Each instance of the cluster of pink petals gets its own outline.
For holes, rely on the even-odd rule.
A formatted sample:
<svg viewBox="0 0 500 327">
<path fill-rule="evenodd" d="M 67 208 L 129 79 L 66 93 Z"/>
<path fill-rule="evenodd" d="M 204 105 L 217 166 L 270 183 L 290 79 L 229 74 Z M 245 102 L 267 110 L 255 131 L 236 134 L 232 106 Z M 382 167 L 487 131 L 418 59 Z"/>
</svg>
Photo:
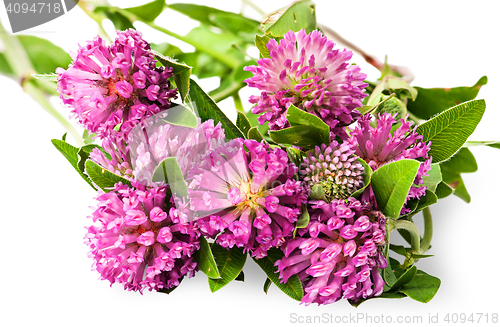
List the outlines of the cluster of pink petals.
<svg viewBox="0 0 500 327">
<path fill-rule="evenodd" d="M 395 118 L 396 114 L 392 115 L 386 112 L 379 115 L 375 127 L 370 126 L 371 116 L 367 114 L 360 118 L 351 134 L 356 140 L 357 144 L 356 151 L 356 155 L 365 160 L 374 171 L 385 164 L 403 159 L 419 159 L 423 160 L 414 181 L 414 185 L 410 189 L 407 200 L 414 199 L 418 199 L 425 195 L 426 187 L 422 185 L 424 181 L 423 178 L 431 168 L 432 157 L 429 157 L 428 153 L 430 149 L 431 142 L 427 143 L 423 142 L 423 136 L 416 133 L 415 129 L 412 129 L 412 123 L 403 119 L 400 120 L 401 126 L 391 134 L 392 127 L 397 122 Z M 403 207 L 401 214 L 409 213 L 408 208 Z"/>
<path fill-rule="evenodd" d="M 111 284 L 118 283 L 123 284 L 125 289 L 135 291 L 169 289 L 178 285 L 182 277 L 188 274 L 193 275 L 198 266 L 191 256 L 199 247 L 199 233 L 195 225 L 187 220 L 183 214 L 173 207 L 169 207 L 165 200 L 166 196 L 166 187 L 147 188 L 143 185 L 135 184 L 131 187 L 118 183 L 113 190 L 108 193 L 100 191 L 97 197 L 98 207 L 90 217 L 95 224 L 87 228 L 85 242 L 90 248 L 89 256 L 93 257 L 95 267 L 103 280 L 109 280 Z"/>
<path fill-rule="evenodd" d="M 145 120 L 143 124 L 138 125 L 129 136 L 129 143 L 131 162 L 133 169 L 133 174 L 134 178 L 142 183 L 151 184 L 154 171 L 157 167 L 165 158 L 172 157 L 176 158 L 184 176 L 186 176 L 188 171 L 197 163 L 201 155 L 225 142 L 225 133 L 220 123 L 214 126 L 214 121 L 210 119 L 200 124 L 193 128 L 165 123 L 163 119 L 168 117 L 170 110 L 167 110 Z"/>
<path fill-rule="evenodd" d="M 118 36 L 111 46 L 107 46 L 99 36 L 78 49 L 77 53 L 72 55 L 74 61 L 67 70 L 58 67 L 58 90 L 63 103 L 68 106 L 81 124 L 89 131 L 101 137 L 106 137 L 113 132 L 114 128 L 120 125 L 118 133 L 122 138 L 126 139 L 126 135 L 137 122 L 142 119 L 170 107 L 170 99 L 176 97 L 177 89 L 172 89 L 168 78 L 172 76 L 172 68 L 155 67 L 156 60 L 149 44 L 143 40 L 140 32 L 131 29 L 123 32 L 117 32 Z"/>
<path fill-rule="evenodd" d="M 328 146 L 322 143 L 321 147 L 317 146 L 309 152 L 307 157 L 304 158 L 304 169 L 300 172 L 304 175 L 303 180 L 308 183 L 311 188 L 315 185 L 320 184 L 328 200 L 334 199 L 346 198 L 358 189 L 363 186 L 363 175 L 364 169 L 360 162 L 355 160 L 359 159 L 355 154 L 355 146 L 354 139 L 351 138 L 340 145 L 337 141 L 334 141 Z"/>
<path fill-rule="evenodd" d="M 348 65 L 347 61 L 351 59 L 352 51 L 333 49 L 335 44 L 322 35 L 319 31 L 314 31 L 309 34 L 302 30 L 296 33 L 292 31 L 287 32 L 279 44 L 274 39 L 270 39 L 267 45 L 269 52 L 270 58 L 263 58 L 257 61 L 258 65 L 245 67 L 246 70 L 251 72 L 255 75 L 245 81 L 251 87 L 255 87 L 262 91 L 260 96 L 250 96 L 250 102 L 255 104 L 252 113 L 261 114 L 258 120 L 261 125 L 268 120 L 271 131 L 281 129 L 290 126 L 286 118 L 286 112 L 290 104 L 318 116 L 330 126 L 333 136 L 337 135 L 344 139 L 346 135 L 344 127 L 350 124 L 360 115 L 356 108 L 361 107 L 363 98 L 367 96 L 364 92 L 367 84 L 363 82 L 366 77 L 357 65 Z"/>
<path fill-rule="evenodd" d="M 292 235 L 295 223 L 301 213 L 301 207 L 308 197 L 302 183 L 292 178 L 299 170 L 294 164 L 290 163 L 286 152 L 279 148 L 270 148 L 267 143 L 250 140 L 235 139 L 207 154 L 192 171 L 188 187 L 191 209 L 199 215 L 197 222 L 203 234 L 215 239 L 217 243 L 226 248 L 242 247 L 254 257 L 261 258 L 267 255 L 267 250 L 281 245 L 287 237 Z"/>
<path fill-rule="evenodd" d="M 313 203 L 310 221 L 307 227 L 299 230 L 297 238 L 289 238 L 282 247 L 285 256 L 275 263 L 280 273 L 280 279 L 285 283 L 293 275 L 297 274 L 303 285 L 305 294 L 301 302 L 307 305 L 311 303 L 328 304 L 337 301 L 342 298 L 355 302 L 371 297 L 379 296 L 383 290 L 384 282 L 378 270 L 387 267 L 387 262 L 383 254 L 383 248 L 386 243 L 385 236 L 385 218 L 380 212 L 372 211 L 370 204 L 364 205 L 353 197 L 346 200 L 334 200 L 330 203 L 320 201 Z"/>
</svg>

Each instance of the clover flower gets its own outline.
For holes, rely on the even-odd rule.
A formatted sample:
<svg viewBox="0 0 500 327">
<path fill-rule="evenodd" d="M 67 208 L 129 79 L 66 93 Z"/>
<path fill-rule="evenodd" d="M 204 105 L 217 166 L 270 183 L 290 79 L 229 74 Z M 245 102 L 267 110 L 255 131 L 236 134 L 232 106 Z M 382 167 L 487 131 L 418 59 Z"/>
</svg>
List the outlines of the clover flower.
<svg viewBox="0 0 500 327">
<path fill-rule="evenodd" d="M 370 204 L 364 204 L 353 198 L 345 200 L 334 200 L 330 203 L 319 201 L 313 202 L 310 221 L 306 228 L 299 230 L 297 237 L 288 239 L 281 248 L 284 253 L 284 257 L 274 263 L 278 268 L 282 282 L 287 282 L 292 275 L 297 275 L 302 282 L 305 294 L 300 302 L 307 305 L 311 303 L 326 304 L 335 302 L 342 298 L 355 302 L 371 297 L 379 296 L 383 290 L 384 282 L 378 270 L 387 267 L 387 262 L 383 254 L 383 248 L 386 243 L 385 236 L 385 218 L 380 212 L 371 210 Z"/>
<path fill-rule="evenodd" d="M 300 172 L 304 175 L 303 180 L 308 183 L 309 187 L 313 190 L 316 185 L 321 188 L 327 200 L 347 198 L 355 191 L 363 186 L 363 173 L 364 169 L 360 162 L 355 160 L 359 158 L 354 154 L 355 150 L 353 142 L 355 140 L 351 138 L 340 145 L 337 141 L 333 141 L 329 146 L 322 144 L 321 147 L 316 146 L 315 149 L 308 152 L 308 156 L 304 160 L 304 169 Z"/>
<path fill-rule="evenodd" d="M 370 126 L 371 119 L 371 115 L 365 115 L 360 118 L 351 134 L 356 140 L 356 155 L 365 160 L 374 171 L 385 164 L 403 159 L 419 159 L 423 161 L 420 165 L 414 181 L 414 185 L 410 188 L 407 200 L 419 198 L 425 195 L 426 187 L 422 185 L 424 181 L 423 178 L 431 168 L 432 157 L 428 155 L 431 143 L 427 143 L 423 142 L 423 136 L 418 134 L 412 127 L 412 123 L 402 119 L 400 121 L 401 125 L 391 134 L 391 130 L 396 121 L 396 114 L 383 113 L 379 115 L 375 127 Z M 409 213 L 410 209 L 403 207 L 401 214 Z"/>
<path fill-rule="evenodd" d="M 117 182 L 114 189 L 108 193 L 100 191 L 96 198 L 98 202 L 98 207 L 90 217 L 94 224 L 86 229 L 85 243 L 90 247 L 89 256 L 93 258 L 95 268 L 103 280 L 109 280 L 112 285 L 116 282 L 124 285 L 124 289 L 141 292 L 147 288 L 151 290 L 169 289 L 178 285 L 182 277 L 188 274 L 193 275 L 198 266 L 192 257 L 195 250 L 199 248 L 199 232 L 192 222 L 188 222 L 185 215 L 174 207 L 169 208 L 165 202 L 166 194 L 166 186 L 150 188 L 134 183 L 132 187 Z"/>
<path fill-rule="evenodd" d="M 191 209 L 199 214 L 198 224 L 202 233 L 215 239 L 217 243 L 226 248 L 242 247 L 254 257 L 261 258 L 267 255 L 267 250 L 281 245 L 285 238 L 292 235 L 295 223 L 301 213 L 301 207 L 307 197 L 302 183 L 293 179 L 298 170 L 294 164 L 290 163 L 286 152 L 279 148 L 272 148 L 266 143 L 253 140 L 233 139 L 223 146 L 209 152 L 192 171 L 188 184 Z"/>
<path fill-rule="evenodd" d="M 78 120 L 85 128 L 101 137 L 107 137 L 115 128 L 119 127 L 118 135 L 125 139 L 128 132 L 138 121 L 153 114 L 170 107 L 170 99 L 176 97 L 177 90 L 171 88 L 168 78 L 172 76 L 173 68 L 156 67 L 154 56 L 149 44 L 143 40 L 140 32 L 130 29 L 123 32 L 117 32 L 118 36 L 111 46 L 106 46 L 104 42 L 99 36 L 78 49 L 77 53 L 72 55 L 74 61 L 67 70 L 57 68 L 58 79 L 57 86 L 63 103 L 69 107 Z"/>
<path fill-rule="evenodd" d="M 271 131 L 281 129 L 290 126 L 286 118 L 286 110 L 292 104 L 305 111 L 315 114 L 329 125 L 333 134 L 346 139 L 344 127 L 350 124 L 360 115 L 356 108 L 361 107 L 363 98 L 367 96 L 364 91 L 367 84 L 362 81 L 367 77 L 360 70 L 358 66 L 348 64 L 347 61 L 351 59 L 352 51 L 333 49 L 335 44 L 322 35 L 319 31 L 314 31 L 309 34 L 302 30 L 296 33 L 291 30 L 285 34 L 279 44 L 272 38 L 266 45 L 269 51 L 269 58 L 263 58 L 257 61 L 258 65 L 245 67 L 245 71 L 251 71 L 255 75 L 245 81 L 251 87 L 255 87 L 262 91 L 260 96 L 251 96 L 249 100 L 256 105 L 251 111 L 255 114 L 261 114 L 257 121 L 262 124 L 268 120 Z"/>
</svg>

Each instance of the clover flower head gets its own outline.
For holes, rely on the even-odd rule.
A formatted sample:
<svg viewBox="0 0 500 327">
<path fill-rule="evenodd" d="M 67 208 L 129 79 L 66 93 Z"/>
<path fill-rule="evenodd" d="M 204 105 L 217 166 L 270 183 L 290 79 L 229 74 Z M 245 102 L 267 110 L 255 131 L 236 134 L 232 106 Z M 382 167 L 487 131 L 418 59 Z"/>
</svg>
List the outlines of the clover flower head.
<svg viewBox="0 0 500 327">
<path fill-rule="evenodd" d="M 359 66 L 347 64 L 352 56 L 352 51 L 334 49 L 335 44 L 322 35 L 319 31 L 314 31 L 308 34 L 303 30 L 296 33 L 291 30 L 285 34 L 279 44 L 272 38 L 266 45 L 269 51 L 269 58 L 263 58 L 257 61 L 258 66 L 249 66 L 244 69 L 250 71 L 254 76 L 246 80 L 247 85 L 260 89 L 261 95 L 250 97 L 250 102 L 256 105 L 251 111 L 255 114 L 260 114 L 258 120 L 261 125 L 268 121 L 271 130 L 283 129 L 290 126 L 286 118 L 286 110 L 292 104 L 305 111 L 315 114 L 329 125 L 333 134 L 345 139 L 346 135 L 344 127 L 352 123 L 360 114 L 356 109 L 362 106 L 362 99 L 368 95 L 364 92 L 367 85 L 364 81 L 366 75 L 360 72 Z"/>
<path fill-rule="evenodd" d="M 130 29 L 126 31 L 120 32 L 112 45 L 107 46 L 102 39 L 98 36 L 79 48 L 77 52 L 72 54 L 73 62 L 67 70 L 57 68 L 58 80 L 57 85 L 60 97 L 65 105 L 69 107 L 80 123 L 91 132 L 102 138 L 116 132 L 121 138 L 126 139 L 127 134 L 135 125 L 138 121 L 170 107 L 170 99 L 177 97 L 177 90 L 172 88 L 168 79 L 172 75 L 173 69 L 168 67 L 156 67 L 156 61 L 149 44 L 143 40 L 140 32 Z"/>
<path fill-rule="evenodd" d="M 193 275 L 198 266 L 193 259 L 193 252 L 199 248 L 199 233 L 194 223 L 188 222 L 186 216 L 173 206 L 168 207 L 165 202 L 166 194 L 166 186 L 149 188 L 133 182 L 131 187 L 117 182 L 114 189 L 106 193 L 100 190 L 97 196 L 98 206 L 90 217 L 94 223 L 87 230 L 85 242 L 90 248 L 89 256 L 94 259 L 94 266 L 103 280 L 108 280 L 112 285 L 116 282 L 121 284 L 128 290 L 141 292 L 147 288 L 151 290 L 169 289 L 179 285 L 180 279 L 186 275 Z"/>
<path fill-rule="evenodd" d="M 279 148 L 272 148 L 266 143 L 253 140 L 233 139 L 223 146 L 209 152 L 192 171 L 191 178 L 188 179 L 188 189 L 191 202 L 191 209 L 199 214 L 198 224 L 202 233 L 215 239 L 217 243 L 226 248 L 242 247 L 254 257 L 259 258 L 266 256 L 268 248 L 280 246 L 286 237 L 292 235 L 295 223 L 301 213 L 302 205 L 308 197 L 302 184 L 293 178 L 298 169 L 294 164 L 290 163 L 286 152 Z"/>
<path fill-rule="evenodd" d="M 321 147 L 316 146 L 315 149 L 308 152 L 308 156 L 304 160 L 304 168 L 301 172 L 304 176 L 303 178 L 312 190 L 316 185 L 321 187 L 328 201 L 335 199 L 347 198 L 355 191 L 363 186 L 363 173 L 364 169 L 355 154 L 353 139 L 340 144 L 335 140 L 329 145 L 322 144 Z"/>
<path fill-rule="evenodd" d="M 395 116 L 386 112 L 379 115 L 374 126 L 370 126 L 371 118 L 369 114 L 362 116 L 358 121 L 350 135 L 355 138 L 356 150 L 355 154 L 367 162 L 367 163 L 374 171 L 385 164 L 403 159 L 418 159 L 422 161 L 414 181 L 414 185 L 410 189 L 407 200 L 418 199 L 425 195 L 426 187 L 422 185 L 424 181 L 423 177 L 428 175 L 427 173 L 431 168 L 432 157 L 428 155 L 430 148 L 431 142 L 425 143 L 423 140 L 423 136 L 418 134 L 412 126 L 412 123 L 403 119 L 399 120 L 401 125 L 392 133 L 391 130 L 396 122 Z M 403 207 L 401 214 L 409 213 L 408 208 Z"/>
<path fill-rule="evenodd" d="M 302 282 L 305 294 L 300 302 L 307 305 L 312 303 L 325 304 L 336 302 L 342 298 L 355 302 L 371 297 L 379 296 L 383 290 L 384 282 L 379 273 L 379 268 L 383 269 L 388 265 L 383 253 L 385 242 L 385 218 L 380 212 L 371 210 L 369 203 L 364 204 L 353 198 L 345 200 L 333 200 L 330 204 L 323 201 L 314 201 L 310 210 L 311 218 L 307 227 L 299 230 L 297 237 L 288 239 L 282 247 L 285 256 L 274 264 L 278 267 L 281 281 L 286 283 L 292 275 L 297 275 Z"/>
</svg>

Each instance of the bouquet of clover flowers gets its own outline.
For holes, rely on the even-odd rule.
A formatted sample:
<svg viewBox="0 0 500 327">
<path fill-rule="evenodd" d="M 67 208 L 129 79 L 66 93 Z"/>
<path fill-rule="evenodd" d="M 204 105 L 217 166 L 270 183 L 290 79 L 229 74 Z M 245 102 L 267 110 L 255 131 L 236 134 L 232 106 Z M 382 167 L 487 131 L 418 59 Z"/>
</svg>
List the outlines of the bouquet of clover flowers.
<svg viewBox="0 0 500 327">
<path fill-rule="evenodd" d="M 155 51 L 138 30 L 130 29 L 117 32 L 117 38 L 109 45 L 98 36 L 77 49 L 68 68 L 57 70 L 57 90 L 62 101 L 85 131 L 86 145 L 74 147 L 63 139 L 51 141 L 97 193 L 85 239 L 94 268 L 103 280 L 120 284 L 127 290 L 171 292 L 187 277 L 192 277 L 200 270 L 207 275 L 210 289 L 215 292 L 234 280 L 243 280 L 243 268 L 248 255 L 266 272 L 265 291 L 273 284 L 289 296 L 304 303 L 328 304 L 344 298 L 355 306 L 370 298 L 401 298 L 407 296 L 421 302 L 429 302 L 440 287 L 440 279 L 417 269 L 418 261 L 425 258 L 432 239 L 431 205 L 452 194 L 469 199 L 460 175 L 473 160 L 467 141 L 485 111 L 485 100 L 474 100 L 485 78 L 470 88 L 446 90 L 412 88 L 395 66 L 384 65 L 379 82 L 369 82 L 358 66 L 350 63 L 352 52 L 339 47 L 327 37 L 328 28 L 316 25 L 313 4 L 301 0 L 267 18 L 254 38 L 261 58 L 242 66 L 235 74 L 244 74 L 246 85 L 261 92 L 247 99 L 254 105 L 250 113 L 238 111 L 236 123 L 227 118 L 214 101 L 191 77 L 192 67 Z M 390 237 L 396 231 L 408 242 L 407 246 L 391 244 Z M 420 233 L 412 219 L 423 211 L 424 231 Z M 391 257 L 392 252 L 404 256 L 403 263 Z"/>
</svg>

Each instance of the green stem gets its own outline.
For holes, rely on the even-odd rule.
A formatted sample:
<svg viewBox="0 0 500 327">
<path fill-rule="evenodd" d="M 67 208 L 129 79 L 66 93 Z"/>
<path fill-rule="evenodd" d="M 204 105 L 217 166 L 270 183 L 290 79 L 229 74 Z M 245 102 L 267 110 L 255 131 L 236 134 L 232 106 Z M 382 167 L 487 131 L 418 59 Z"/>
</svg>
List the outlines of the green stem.
<svg viewBox="0 0 500 327">
<path fill-rule="evenodd" d="M 83 146 L 83 142 L 81 137 L 74 127 L 54 108 L 47 98 L 43 91 L 39 89 L 34 80 L 29 80 L 23 84 L 26 93 L 27 93 L 36 101 L 50 114 L 72 135 L 75 140 L 78 147 Z"/>
<path fill-rule="evenodd" d="M 236 92 L 232 95 L 237 111 L 244 113 L 244 110 L 242 102 L 238 92 Z"/>
<path fill-rule="evenodd" d="M 16 76 L 20 78 L 21 82 L 26 79 L 31 78 L 31 74 L 36 72 L 35 71 L 28 56 L 27 55 L 25 50 L 20 42 L 17 37 L 11 36 L 5 29 L 0 20 L 0 38 L 4 45 L 5 49 L 4 53 L 7 61 Z"/>
<path fill-rule="evenodd" d="M 73 126 L 52 106 L 42 88 L 30 74 L 36 73 L 25 50 L 17 38 L 8 34 L 0 21 L 0 38 L 4 44 L 5 48 L 5 55 L 6 59 L 13 71 L 15 75 L 19 78 L 19 82 L 23 88 L 23 90 L 27 93 L 36 101 L 62 125 L 66 128 L 66 129 L 74 138 L 79 147 L 84 144 L 80 136 Z"/>
<path fill-rule="evenodd" d="M 421 254 L 420 243 L 420 234 L 417 228 L 414 223 L 411 222 L 406 220 L 391 220 L 393 225 L 393 229 L 401 229 L 405 230 L 409 232 L 411 236 L 411 247 L 413 251 L 417 254 Z"/>
<path fill-rule="evenodd" d="M 421 254 L 425 253 L 429 248 L 433 234 L 433 226 L 432 217 L 430 209 L 427 207 L 423 209 L 424 227 L 424 233 L 423 238 L 420 244 L 421 248 Z"/>
<path fill-rule="evenodd" d="M 211 96 L 212 98 L 215 102 L 219 102 L 232 95 L 237 92 L 247 84 L 243 83 L 233 83 L 228 87 L 221 91 L 216 93 Z"/>
<path fill-rule="evenodd" d="M 232 68 L 236 68 L 239 62 L 231 57 L 219 52 L 215 49 L 200 43 L 192 39 L 185 36 L 182 36 L 176 33 L 166 29 L 160 26 L 153 22 L 142 21 L 147 25 L 157 30 L 182 41 L 193 46 L 198 50 L 204 52 L 208 54 L 217 60 Z M 137 21 L 136 16 L 132 14 L 125 10 L 116 7 L 115 10 L 126 17 L 132 22 Z"/>
</svg>

